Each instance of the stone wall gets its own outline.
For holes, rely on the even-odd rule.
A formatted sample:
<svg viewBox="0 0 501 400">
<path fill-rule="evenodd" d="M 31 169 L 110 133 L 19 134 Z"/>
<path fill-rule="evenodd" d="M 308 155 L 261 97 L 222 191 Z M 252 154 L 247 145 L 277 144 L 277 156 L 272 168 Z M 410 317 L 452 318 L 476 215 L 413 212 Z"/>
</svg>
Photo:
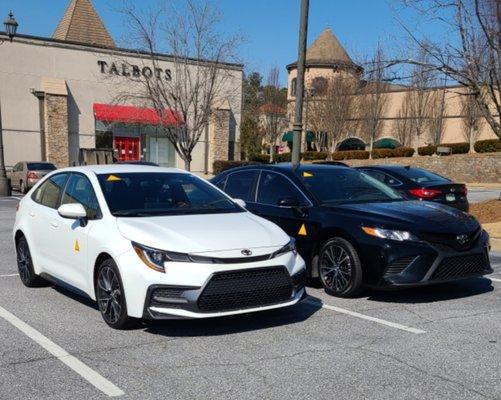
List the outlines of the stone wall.
<svg viewBox="0 0 501 400">
<path fill-rule="evenodd" d="M 214 110 L 214 114 L 210 125 L 209 142 L 209 169 L 211 171 L 214 160 L 227 160 L 229 155 L 229 141 L 230 119 L 231 110 L 223 109 Z"/>
<path fill-rule="evenodd" d="M 67 96 L 59 95 L 45 94 L 45 148 L 47 161 L 54 163 L 58 168 L 69 166 L 68 138 L 69 136 L 68 129 L 68 113 Z"/>
<path fill-rule="evenodd" d="M 408 165 L 425 168 L 458 182 L 471 183 L 501 183 L 501 153 L 489 153 L 487 154 L 465 154 L 445 156 L 425 156 L 402 158 L 376 159 L 374 160 L 348 160 L 345 162 L 351 166 L 357 166 L 381 164 L 391 164 Z"/>
</svg>

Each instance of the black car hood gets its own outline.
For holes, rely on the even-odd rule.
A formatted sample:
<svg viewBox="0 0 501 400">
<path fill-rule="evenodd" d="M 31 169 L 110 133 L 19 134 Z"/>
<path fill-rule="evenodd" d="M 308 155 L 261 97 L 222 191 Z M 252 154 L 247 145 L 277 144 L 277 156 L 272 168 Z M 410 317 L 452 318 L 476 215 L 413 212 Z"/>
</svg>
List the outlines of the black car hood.
<svg viewBox="0 0 501 400">
<path fill-rule="evenodd" d="M 418 231 L 452 233 L 474 232 L 479 226 L 478 221 L 473 217 L 465 213 L 450 207 L 425 201 L 398 201 L 396 202 L 366 203 L 337 205 L 329 208 L 333 211 L 342 213 L 346 215 L 357 216 L 362 224 L 375 224 L 380 227 L 398 229 L 406 229 L 414 231 Z"/>
</svg>

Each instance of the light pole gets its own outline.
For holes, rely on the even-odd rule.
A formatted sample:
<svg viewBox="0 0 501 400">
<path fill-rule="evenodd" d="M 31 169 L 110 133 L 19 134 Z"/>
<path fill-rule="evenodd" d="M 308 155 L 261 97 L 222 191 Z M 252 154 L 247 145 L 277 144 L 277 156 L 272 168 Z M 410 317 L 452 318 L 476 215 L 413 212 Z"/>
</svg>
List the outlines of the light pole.
<svg viewBox="0 0 501 400">
<path fill-rule="evenodd" d="M 1 100 L 0 102 L 0 196 L 11 196 L 11 191 L 10 182 L 7 177 L 6 173 L 4 157 L 3 136 L 2 122 L 1 105 Z M 12 10 L 4 21 L 5 31 L 9 38 L 11 43 L 17 31 L 18 24 L 13 15 Z M 0 46 L 6 42 L 1 40 L 0 40 Z"/>
<path fill-rule="evenodd" d="M 299 166 L 301 155 L 302 112 L 303 108 L 304 82 L 306 52 L 309 4 L 309 0 L 301 0 L 300 26 L 299 35 L 298 57 L 297 70 L 295 114 L 293 128 L 293 140 L 292 161 L 293 169 Z"/>
</svg>

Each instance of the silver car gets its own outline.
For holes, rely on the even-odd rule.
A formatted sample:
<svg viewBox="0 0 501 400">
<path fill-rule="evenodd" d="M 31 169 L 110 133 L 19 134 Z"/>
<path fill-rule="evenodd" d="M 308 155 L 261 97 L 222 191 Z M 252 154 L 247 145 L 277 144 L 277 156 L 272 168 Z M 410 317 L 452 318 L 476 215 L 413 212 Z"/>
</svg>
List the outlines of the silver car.
<svg viewBox="0 0 501 400">
<path fill-rule="evenodd" d="M 23 161 L 18 163 L 14 166 L 10 176 L 12 188 L 16 188 L 24 194 L 32 187 L 43 177 L 52 171 L 56 170 L 57 168 L 54 164 L 47 162 L 29 162 Z"/>
</svg>

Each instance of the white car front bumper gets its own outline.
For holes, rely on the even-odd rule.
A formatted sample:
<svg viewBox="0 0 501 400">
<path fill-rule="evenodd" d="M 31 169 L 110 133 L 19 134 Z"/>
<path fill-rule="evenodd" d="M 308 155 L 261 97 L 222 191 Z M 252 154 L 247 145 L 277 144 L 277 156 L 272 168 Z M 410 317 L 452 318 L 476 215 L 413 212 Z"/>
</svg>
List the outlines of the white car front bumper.
<svg viewBox="0 0 501 400">
<path fill-rule="evenodd" d="M 117 260 L 123 283 L 129 316 L 139 318 L 162 319 L 195 318 L 208 318 L 247 313 L 290 306 L 300 301 L 305 295 L 305 263 L 301 257 L 288 253 L 269 260 L 247 263 L 225 264 L 215 264 L 176 262 L 165 263 L 166 273 L 157 272 L 145 266 L 132 249 L 121 255 Z"/>
</svg>

